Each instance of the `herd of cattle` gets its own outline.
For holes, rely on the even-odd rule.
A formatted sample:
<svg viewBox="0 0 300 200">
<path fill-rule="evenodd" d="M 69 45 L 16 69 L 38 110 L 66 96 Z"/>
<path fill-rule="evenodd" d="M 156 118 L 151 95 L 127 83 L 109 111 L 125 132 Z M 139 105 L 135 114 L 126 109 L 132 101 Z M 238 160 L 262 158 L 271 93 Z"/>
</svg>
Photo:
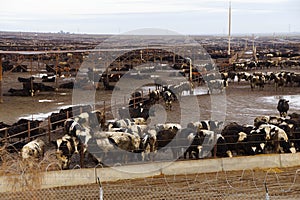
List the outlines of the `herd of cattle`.
<svg viewBox="0 0 300 200">
<path fill-rule="evenodd" d="M 105 120 L 105 115 L 99 111 L 92 111 L 86 107 L 81 114 L 77 115 L 70 110 L 70 114 L 65 110 L 59 113 L 68 113 L 63 120 L 61 120 L 51 129 L 55 129 L 59 126 L 63 126 L 63 136 L 48 145 L 55 144 L 57 158 L 61 165 L 62 169 L 68 169 L 73 155 L 79 153 L 86 155 L 91 155 L 99 162 L 104 164 L 111 163 L 146 161 L 160 160 L 156 156 L 169 149 L 172 153 L 172 159 L 184 158 L 195 159 L 210 157 L 231 157 L 235 155 L 253 155 L 267 153 L 294 153 L 300 150 L 300 114 L 294 113 L 287 115 L 288 107 L 288 102 L 282 99 L 278 103 L 277 108 L 281 116 L 259 116 L 254 119 L 254 123 L 250 125 L 241 125 L 235 122 L 225 125 L 221 122 L 207 120 L 203 121 L 191 122 L 184 126 L 180 124 L 174 123 L 156 124 L 149 126 L 147 122 L 147 118 L 140 117 L 128 118 L 124 118 L 116 120 Z M 23 159 L 30 157 L 34 157 L 38 158 L 43 156 L 46 142 L 39 137 L 36 139 L 18 148 Z M 0 129 L 4 126 L 2 122 Z M 26 122 L 24 129 L 28 126 Z M 3 138 L 3 131 L 0 136 Z M 57 122 L 58 119 L 52 119 Z"/>
<path fill-rule="evenodd" d="M 298 73 L 285 71 L 281 71 L 279 72 L 255 72 L 251 74 L 252 73 L 244 72 L 229 72 L 223 73 L 221 74 L 222 80 L 227 81 L 234 81 L 236 78 L 238 82 L 244 81 L 248 81 L 250 84 L 252 90 L 256 87 L 263 89 L 266 84 L 270 84 L 273 83 L 276 90 L 280 88 L 287 87 L 300 86 L 300 74 Z"/>
</svg>

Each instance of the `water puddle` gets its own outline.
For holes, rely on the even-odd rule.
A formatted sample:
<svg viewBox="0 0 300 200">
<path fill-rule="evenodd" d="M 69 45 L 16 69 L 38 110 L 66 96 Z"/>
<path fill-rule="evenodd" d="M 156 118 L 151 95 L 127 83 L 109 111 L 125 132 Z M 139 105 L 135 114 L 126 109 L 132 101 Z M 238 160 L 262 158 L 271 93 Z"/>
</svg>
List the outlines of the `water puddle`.
<svg viewBox="0 0 300 200">
<path fill-rule="evenodd" d="M 47 103 L 54 102 L 54 100 L 42 99 L 37 101 L 40 103 Z"/>
</svg>

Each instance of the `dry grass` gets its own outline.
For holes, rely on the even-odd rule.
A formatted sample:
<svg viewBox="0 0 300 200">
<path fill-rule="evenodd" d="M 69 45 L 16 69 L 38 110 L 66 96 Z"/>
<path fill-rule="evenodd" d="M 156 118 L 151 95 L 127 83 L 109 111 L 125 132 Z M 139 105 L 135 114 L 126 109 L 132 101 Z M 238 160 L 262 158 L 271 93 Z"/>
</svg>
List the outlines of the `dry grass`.
<svg viewBox="0 0 300 200">
<path fill-rule="evenodd" d="M 7 183 L 11 185 L 13 191 L 18 190 L 22 190 L 22 191 L 35 189 L 39 189 L 42 182 L 43 176 L 41 172 L 56 170 L 60 170 L 58 162 L 56 158 L 55 150 L 50 150 L 46 152 L 43 158 L 39 159 L 34 158 L 22 159 L 21 155 L 17 153 L 10 153 L 4 148 L 0 150 L 0 163 L 1 161 L 0 170 L 0 176 L 5 176 L 7 180 Z"/>
</svg>

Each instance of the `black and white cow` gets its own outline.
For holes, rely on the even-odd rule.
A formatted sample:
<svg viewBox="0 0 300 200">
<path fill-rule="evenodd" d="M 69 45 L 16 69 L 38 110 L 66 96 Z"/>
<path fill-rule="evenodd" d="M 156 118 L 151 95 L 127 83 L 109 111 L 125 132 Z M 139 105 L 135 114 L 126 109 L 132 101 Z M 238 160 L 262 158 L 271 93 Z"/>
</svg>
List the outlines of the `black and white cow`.
<svg viewBox="0 0 300 200">
<path fill-rule="evenodd" d="M 265 145 L 271 149 L 271 151 L 278 153 L 294 153 L 295 151 L 291 146 L 289 142 L 289 139 L 285 131 L 282 129 L 274 125 L 267 124 L 263 124 L 256 130 L 254 131 L 257 133 L 264 136 L 264 141 L 266 141 Z M 269 150 L 264 148 L 266 148 L 266 146 L 265 146 L 264 145 L 263 150 Z"/>
<path fill-rule="evenodd" d="M 208 88 L 208 92 L 209 94 L 213 94 L 215 90 L 216 91 L 219 93 L 225 92 L 224 91 L 225 89 L 228 85 L 228 81 L 226 80 L 218 79 L 215 79 L 207 81 Z"/>
<path fill-rule="evenodd" d="M 151 104 L 155 104 L 155 103 L 159 102 L 160 95 L 160 91 L 158 90 L 154 90 L 149 93 L 149 97 Z"/>
<path fill-rule="evenodd" d="M 165 102 L 166 110 L 172 110 L 172 105 L 173 99 L 174 101 L 173 94 L 168 90 L 166 91 L 164 91 L 162 95 L 164 102 Z"/>
<path fill-rule="evenodd" d="M 70 165 L 72 155 L 74 154 L 78 154 L 80 150 L 80 142 L 77 138 L 66 134 L 61 138 L 57 139 L 55 143 L 57 152 L 56 153 L 57 159 L 59 160 L 62 169 L 68 169 Z"/>
<path fill-rule="evenodd" d="M 101 160 L 104 160 L 106 155 L 112 151 L 116 151 L 119 155 L 123 154 L 125 163 L 127 162 L 127 159 L 128 153 L 133 153 L 140 148 L 141 140 L 139 136 L 131 134 L 132 133 L 122 132 L 95 132 L 92 141 L 96 143 L 96 149 L 98 149 L 100 154 Z"/>
<path fill-rule="evenodd" d="M 286 117 L 287 115 L 288 109 L 289 111 L 289 105 L 288 103 L 289 101 L 285 99 L 280 99 L 278 102 L 277 109 L 279 112 L 281 117 Z"/>
<path fill-rule="evenodd" d="M 206 130 L 214 131 L 218 129 L 219 130 L 223 126 L 223 122 L 216 121 L 210 120 L 201 120 L 203 121 L 191 122 L 187 124 L 187 128 L 199 130 L 203 129 Z"/>
<path fill-rule="evenodd" d="M 39 158 L 43 156 L 44 154 L 44 150 L 45 144 L 43 140 L 39 139 L 36 139 L 32 141 L 23 146 L 23 148 L 21 150 L 21 154 L 23 159 L 27 159 L 31 157 L 34 158 Z"/>
<path fill-rule="evenodd" d="M 84 146 L 83 152 L 86 152 L 88 145 L 89 140 L 93 137 L 92 136 L 91 129 L 88 127 L 84 127 L 74 120 L 72 119 L 67 119 L 64 123 L 64 130 L 66 134 L 72 137 L 74 137 L 78 139 L 82 144 L 83 142 L 83 148 Z"/>
<path fill-rule="evenodd" d="M 203 138 L 203 143 L 197 148 L 200 150 L 199 157 L 202 158 L 212 156 L 215 152 L 217 157 L 232 157 L 232 153 L 228 148 L 224 137 L 220 134 L 213 131 L 205 130 L 200 130 L 202 131 L 198 132 L 200 138 L 202 138 Z M 216 152 L 213 151 L 215 151 L 214 148 L 216 148 Z"/>
<path fill-rule="evenodd" d="M 225 138 L 227 145 L 228 149 L 234 152 L 238 155 L 242 154 L 243 155 L 254 155 L 255 153 L 251 147 L 248 143 L 248 137 L 250 133 L 254 128 L 253 126 L 245 125 L 240 125 L 234 122 L 233 122 L 224 127 L 224 128 L 221 133 L 221 135 Z"/>
<path fill-rule="evenodd" d="M 260 125 L 265 124 L 269 124 L 276 125 L 276 126 L 282 123 L 286 120 L 286 118 L 277 116 L 270 116 L 264 115 L 266 116 L 259 116 L 254 119 L 254 126 L 258 128 Z"/>
<path fill-rule="evenodd" d="M 264 75 L 259 76 L 255 75 L 252 75 L 250 78 L 250 82 L 251 90 L 255 90 L 253 89 L 257 86 L 260 87 L 258 88 L 262 90 L 264 87 L 265 83 L 265 79 Z"/>
</svg>

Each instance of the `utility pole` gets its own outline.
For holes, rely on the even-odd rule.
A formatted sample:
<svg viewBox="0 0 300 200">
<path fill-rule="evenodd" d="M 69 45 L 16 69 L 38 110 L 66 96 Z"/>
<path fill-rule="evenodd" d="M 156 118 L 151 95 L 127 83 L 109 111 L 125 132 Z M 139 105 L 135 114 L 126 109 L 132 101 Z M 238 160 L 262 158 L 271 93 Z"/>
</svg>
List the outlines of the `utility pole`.
<svg viewBox="0 0 300 200">
<path fill-rule="evenodd" d="M 3 98 L 2 85 L 3 73 L 2 75 L 3 70 L 2 65 L 2 56 L 0 53 L 0 103 L 3 103 Z"/>
<path fill-rule="evenodd" d="M 231 55 L 230 50 L 231 52 L 231 45 L 230 47 L 231 41 L 231 1 L 229 1 L 229 13 L 228 22 L 229 20 L 228 24 L 229 28 L 228 26 L 228 53 L 229 57 Z"/>
</svg>

